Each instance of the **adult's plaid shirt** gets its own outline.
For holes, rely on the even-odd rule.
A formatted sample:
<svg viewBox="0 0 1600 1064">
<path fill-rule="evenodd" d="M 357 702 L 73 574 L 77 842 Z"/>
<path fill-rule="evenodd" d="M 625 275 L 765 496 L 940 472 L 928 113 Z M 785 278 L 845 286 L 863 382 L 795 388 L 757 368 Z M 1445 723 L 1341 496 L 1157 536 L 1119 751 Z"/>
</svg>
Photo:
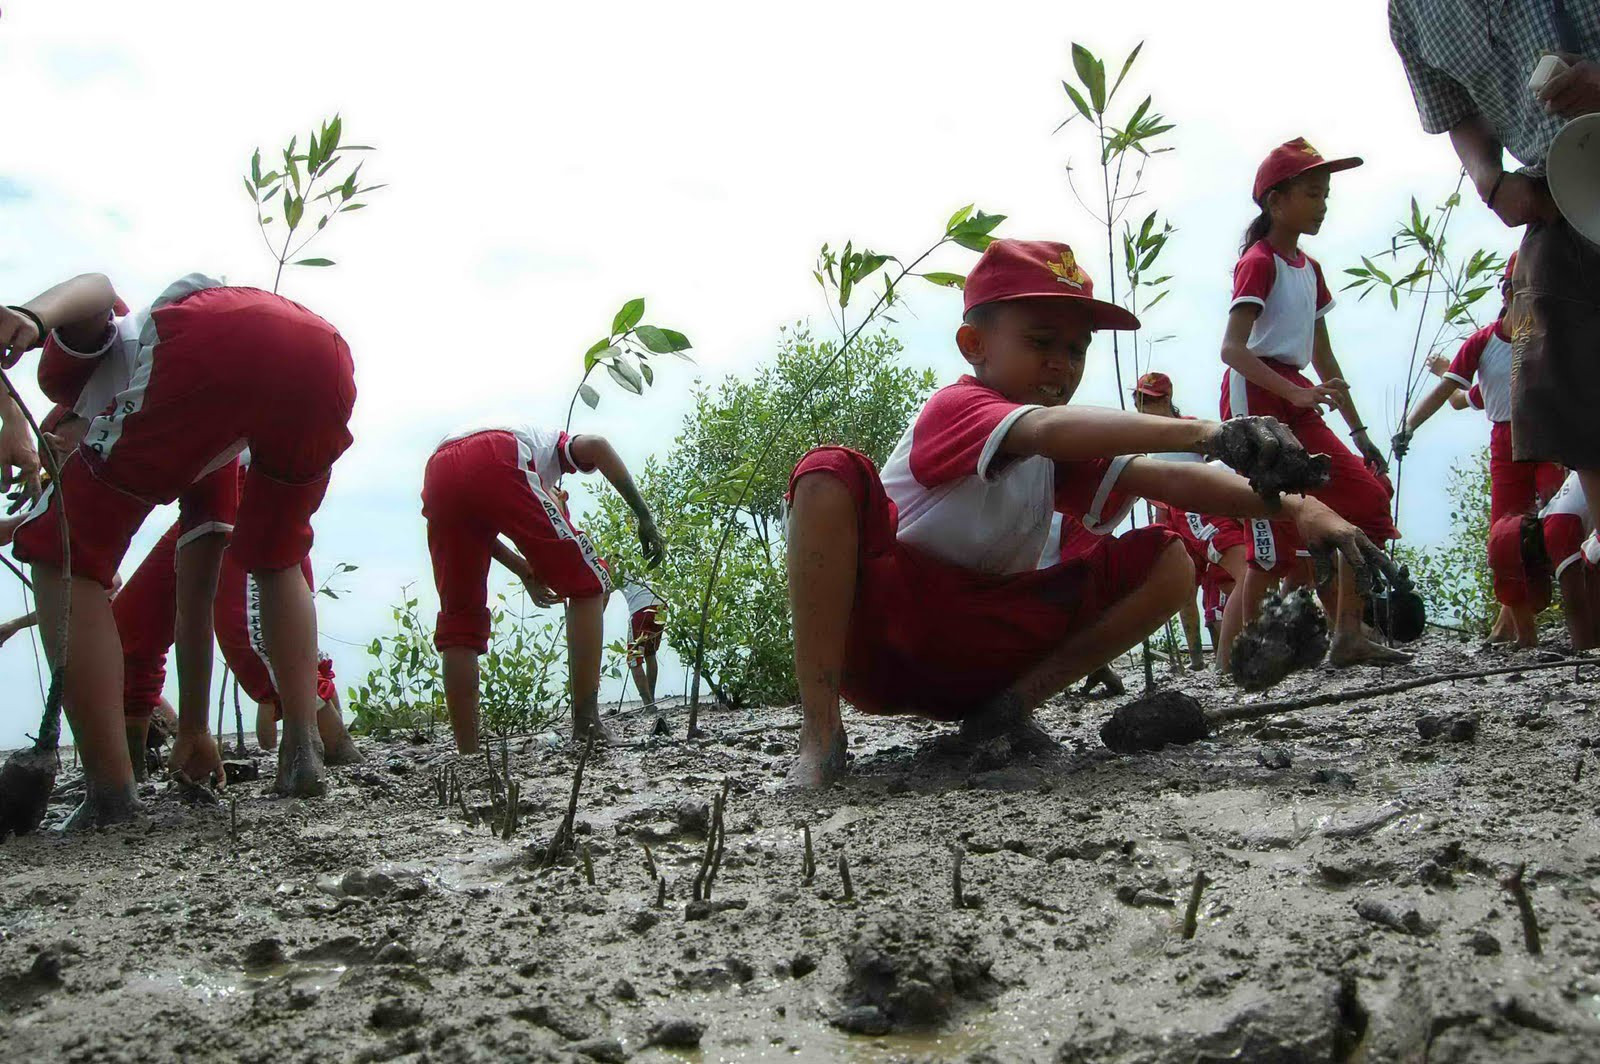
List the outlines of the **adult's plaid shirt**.
<svg viewBox="0 0 1600 1064">
<path fill-rule="evenodd" d="M 1536 64 L 1545 51 L 1566 51 L 1600 61 L 1600 0 L 1389 0 L 1390 35 L 1404 65 L 1424 130 L 1434 134 L 1446 132 L 1474 114 L 1480 115 L 1510 153 L 1527 167 L 1539 168 L 1563 120 L 1547 114 L 1526 84 Z"/>
</svg>

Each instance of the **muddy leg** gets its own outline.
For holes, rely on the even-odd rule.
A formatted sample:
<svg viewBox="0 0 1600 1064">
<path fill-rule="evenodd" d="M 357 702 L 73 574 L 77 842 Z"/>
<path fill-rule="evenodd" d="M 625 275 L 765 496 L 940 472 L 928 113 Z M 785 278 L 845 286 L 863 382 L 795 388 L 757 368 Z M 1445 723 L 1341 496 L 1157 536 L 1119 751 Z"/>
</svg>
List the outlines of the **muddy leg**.
<svg viewBox="0 0 1600 1064">
<path fill-rule="evenodd" d="M 343 721 L 342 710 L 336 691 L 331 698 L 321 702 L 317 715 L 317 727 L 325 752 L 325 760 L 328 765 L 342 766 L 362 763 L 364 759 Z"/>
<path fill-rule="evenodd" d="M 1278 583 L 1277 578 L 1252 566 L 1247 565 L 1225 604 L 1217 653 L 1219 673 L 1227 674 L 1231 667 L 1231 655 L 1233 643 L 1244 628 L 1258 618 L 1265 598 Z"/>
<path fill-rule="evenodd" d="M 1357 591 L 1353 571 L 1341 559 L 1338 564 L 1333 632 L 1328 660 L 1332 666 L 1341 667 L 1361 664 L 1384 665 L 1406 664 L 1413 660 L 1412 655 L 1379 644 L 1368 637 L 1363 624 L 1364 600 Z"/>
<path fill-rule="evenodd" d="M 125 718 L 124 727 L 126 742 L 134 780 L 141 783 L 148 778 L 148 763 L 147 744 L 150 722 L 149 717 Z"/>
<path fill-rule="evenodd" d="M 1015 751 L 1042 753 L 1057 750 L 1058 744 L 1034 721 L 1034 711 L 1046 700 L 1100 666 L 1127 651 L 1169 619 L 1194 589 L 1193 565 L 1182 543 L 1172 542 L 1162 552 L 1143 583 L 1088 626 L 1072 634 L 1053 651 L 988 704 L 962 721 L 961 738 L 978 743 L 999 736 L 1009 738 Z"/>
<path fill-rule="evenodd" d="M 787 566 L 795 639 L 795 668 L 803 716 L 797 759 L 786 777 L 786 785 L 797 787 L 827 786 L 846 771 L 846 736 L 840 713 L 840 684 L 857 575 L 859 543 L 859 518 L 851 491 L 836 477 L 814 474 L 801 477 L 795 484 L 787 544 Z"/>
<path fill-rule="evenodd" d="M 263 752 L 270 752 L 276 749 L 278 737 L 277 721 L 278 707 L 276 702 L 257 702 L 256 729 L 258 744 Z"/>
<path fill-rule="evenodd" d="M 608 745 L 616 739 L 601 722 L 598 713 L 598 691 L 603 638 L 603 618 L 605 595 L 570 600 L 567 608 L 568 668 L 572 701 L 573 739 L 584 742 L 593 732 L 597 745 Z"/>
<path fill-rule="evenodd" d="M 480 680 L 477 648 L 472 647 L 447 647 L 441 651 L 446 704 L 458 754 L 471 755 L 478 753 L 479 705 Z"/>
<path fill-rule="evenodd" d="M 326 792 L 324 753 L 315 722 L 320 700 L 317 695 L 317 623 L 314 600 L 298 565 L 286 569 L 253 573 L 260 591 L 263 639 L 283 711 L 283 734 L 279 744 L 276 789 L 281 794 L 296 797 L 318 796 Z"/>
</svg>

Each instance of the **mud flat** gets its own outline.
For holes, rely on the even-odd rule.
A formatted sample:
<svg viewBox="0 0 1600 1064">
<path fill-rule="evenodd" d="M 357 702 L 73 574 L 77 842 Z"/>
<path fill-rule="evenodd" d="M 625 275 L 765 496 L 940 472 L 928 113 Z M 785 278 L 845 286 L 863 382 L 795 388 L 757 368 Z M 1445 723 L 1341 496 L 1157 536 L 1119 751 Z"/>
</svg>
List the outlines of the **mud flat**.
<svg viewBox="0 0 1600 1064">
<path fill-rule="evenodd" d="M 1043 715 L 1067 749 L 1059 761 L 1011 763 L 949 752 L 934 724 L 850 717 L 854 778 L 827 791 L 796 795 L 776 788 L 795 744 L 794 710 L 710 714 L 710 739 L 650 738 L 650 717 L 623 721 L 628 747 L 597 754 L 586 767 L 569 846 L 549 847 L 567 811 L 577 750 L 514 739 L 505 760 L 520 790 L 517 824 L 507 839 L 501 754 L 461 761 L 436 741 L 362 742 L 367 764 L 336 771 L 329 797 L 304 803 L 271 799 L 271 760 L 215 807 L 191 806 L 164 786 L 148 788 L 149 822 L 85 837 L 33 836 L 0 844 L 0 1060 L 310 1060 L 1381 1061 L 1595 1061 L 1600 1049 L 1600 666 L 1459 683 L 1227 728 L 1208 741 L 1130 757 L 1105 751 L 1096 734 L 1115 703 L 1066 700 Z M 1210 705 L 1536 660 L 1435 641 L 1405 670 L 1304 673 L 1264 696 L 1245 696 L 1190 674 L 1162 679 Z M 1507 878 L 1525 863 L 1522 884 L 1540 942 L 1535 955 Z M 64 819 L 75 777 L 67 771 L 50 820 Z M 1197 873 L 1207 878 L 1183 937 Z M 720 834 L 714 800 L 728 781 Z M 952 876 L 960 850 L 960 906 Z"/>
</svg>

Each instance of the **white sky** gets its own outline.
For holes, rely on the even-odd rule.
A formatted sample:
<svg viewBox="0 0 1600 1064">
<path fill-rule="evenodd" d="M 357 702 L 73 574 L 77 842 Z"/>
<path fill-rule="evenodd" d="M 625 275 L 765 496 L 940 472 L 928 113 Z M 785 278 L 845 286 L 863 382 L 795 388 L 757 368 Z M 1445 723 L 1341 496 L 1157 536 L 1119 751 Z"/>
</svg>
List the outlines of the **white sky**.
<svg viewBox="0 0 1600 1064">
<path fill-rule="evenodd" d="M 1051 135 L 1071 108 L 1058 83 L 1070 75 L 1069 42 L 1079 39 L 1115 64 L 1137 40 L 1148 42 L 1124 93 L 1129 107 L 1148 92 L 1176 125 L 1143 198 L 1179 226 L 1164 263 L 1176 289 L 1146 322 L 1168 340 L 1156 355 L 1187 411 L 1214 417 L 1229 280 L 1257 163 L 1273 145 L 1302 133 L 1329 154 L 1364 154 L 1367 167 L 1337 177 L 1326 231 L 1307 245 L 1331 277 L 1387 242 L 1411 195 L 1436 203 L 1453 187 L 1456 164 L 1445 139 L 1422 134 L 1377 2 L 1330 11 L 1261 0 L 1232 0 L 1225 8 L 1165 0 L 1097 9 L 1059 3 L 914 3 L 508 5 L 463 1 L 411 18 L 411 5 L 284 1 L 272 4 L 20 0 L 0 12 L 0 85 L 7 149 L 0 176 L 0 301 L 19 302 L 74 271 L 104 270 L 133 304 L 192 269 L 270 287 L 272 271 L 239 180 L 254 146 L 270 149 L 338 110 L 350 141 L 377 146 L 364 176 L 391 184 L 315 246 L 338 267 L 291 272 L 282 290 L 335 322 L 353 347 L 359 385 L 354 448 L 341 460 L 317 524 L 316 567 L 359 563 L 342 602 L 318 601 L 343 688 L 366 672 L 361 645 L 389 626 L 389 607 L 406 581 L 433 597 L 417 496 L 424 459 L 445 430 L 490 412 L 558 423 L 581 371 L 581 354 L 627 297 L 648 297 L 647 319 L 688 333 L 698 364 L 661 362 L 656 387 L 641 401 L 604 382 L 598 412 L 580 411 L 577 428 L 607 434 L 633 464 L 671 444 L 696 372 L 712 379 L 770 356 L 779 324 L 824 312 L 809 271 L 823 240 L 913 255 L 935 239 L 949 211 L 968 202 L 1010 217 L 1000 234 L 1068 240 L 1101 286 L 1106 284 L 1103 238 L 1066 189 L 1063 163 L 1092 164 L 1079 126 Z M 1417 317 L 1348 297 L 1330 319 L 1335 345 L 1375 440 L 1393 429 Z M 1433 542 L 1447 529 L 1446 468 L 1488 436 L 1481 416 L 1445 412 L 1424 433 L 1406 469 L 1403 527 L 1411 542 Z M 963 367 L 950 339 L 961 309 L 955 292 L 920 289 L 900 330 L 910 360 L 952 379 Z M 37 724 L 33 657 L 20 638 L 1 651 L 0 748 Z M 1515 235 L 1470 202 L 1450 233 L 1456 244 L 1512 249 Z M 1115 404 L 1109 338 L 1097 341 L 1080 401 Z M 135 543 L 125 573 L 172 518 L 158 512 Z M 21 587 L 0 583 L 0 610 L 22 609 Z M 973 256 L 955 248 L 935 267 L 965 271 Z M 568 478 L 580 515 L 592 484 Z M 620 599 L 607 617 L 613 638 L 626 622 Z"/>
</svg>

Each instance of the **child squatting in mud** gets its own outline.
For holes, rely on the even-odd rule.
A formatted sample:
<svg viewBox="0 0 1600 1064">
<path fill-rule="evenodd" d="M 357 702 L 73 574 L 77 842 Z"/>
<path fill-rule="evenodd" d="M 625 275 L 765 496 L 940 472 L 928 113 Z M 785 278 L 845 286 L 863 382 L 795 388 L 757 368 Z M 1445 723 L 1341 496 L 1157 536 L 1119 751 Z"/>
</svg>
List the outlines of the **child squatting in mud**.
<svg viewBox="0 0 1600 1064">
<path fill-rule="evenodd" d="M 1094 330 L 1138 328 L 1131 312 L 1094 298 L 1092 283 L 1064 243 L 996 239 L 968 276 L 956 344 L 973 373 L 932 395 L 899 442 L 880 475 L 867 457 L 843 447 L 819 447 L 803 457 L 791 475 L 787 560 L 803 721 L 791 786 L 825 785 L 845 771 L 846 739 L 839 708 L 841 696 L 865 712 L 961 721 L 961 737 L 974 743 L 1004 737 L 1016 753 L 1045 753 L 1057 746 L 1033 718 L 1041 703 L 1133 646 L 1172 615 L 1195 587 L 1191 558 L 1171 531 L 1151 527 L 1103 540 L 1096 548 L 1058 566 L 1036 569 L 1054 510 L 1074 515 L 1124 513 L 1138 496 L 1193 512 L 1288 519 L 1321 560 L 1337 553 L 1364 581 L 1391 564 L 1356 528 L 1310 497 L 1275 498 L 1278 490 L 1303 490 L 1317 481 L 1307 454 L 1281 424 L 1270 418 L 1238 418 L 1219 424 L 1068 405 L 1081 379 Z M 1142 455 L 1185 450 L 1220 459 L 1244 476 L 1198 463 L 1169 463 Z"/>
</svg>

